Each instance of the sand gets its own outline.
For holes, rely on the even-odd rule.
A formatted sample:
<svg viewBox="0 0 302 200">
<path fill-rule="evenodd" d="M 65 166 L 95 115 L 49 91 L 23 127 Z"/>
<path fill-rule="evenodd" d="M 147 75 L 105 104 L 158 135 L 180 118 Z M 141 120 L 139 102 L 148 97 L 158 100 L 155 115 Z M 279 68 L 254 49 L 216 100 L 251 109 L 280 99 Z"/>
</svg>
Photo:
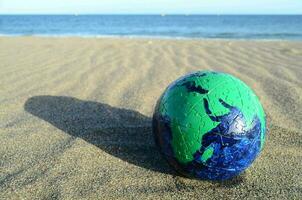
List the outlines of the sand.
<svg viewBox="0 0 302 200">
<path fill-rule="evenodd" d="M 288 41 L 243 41 L 221 40 L 182 40 L 95 38 L 49 38 L 27 37 L 0 37 L 0 199 L 7 199 L 135 199 L 167 199 L 171 198 L 184 199 L 255 199 L 301 199 L 302 192 L 302 42 Z M 174 172 L 160 156 L 154 144 L 151 127 L 151 118 L 156 101 L 167 85 L 180 76 L 193 71 L 210 69 L 229 73 L 238 77 L 248 84 L 258 95 L 267 114 L 269 131 L 263 152 L 246 172 L 233 180 L 222 182 L 214 182 L 194 180 L 179 176 Z"/>
</svg>

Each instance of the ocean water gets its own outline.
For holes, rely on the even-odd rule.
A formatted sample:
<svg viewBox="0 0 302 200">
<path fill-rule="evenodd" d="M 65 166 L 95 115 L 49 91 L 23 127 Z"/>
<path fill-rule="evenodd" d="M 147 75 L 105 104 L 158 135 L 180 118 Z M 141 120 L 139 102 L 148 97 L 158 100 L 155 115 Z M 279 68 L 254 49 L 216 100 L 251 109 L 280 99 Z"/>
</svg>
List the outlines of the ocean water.
<svg viewBox="0 0 302 200">
<path fill-rule="evenodd" d="M 58 37 L 65 36 L 98 37 L 138 37 L 181 38 L 206 38 L 239 39 L 274 39 L 297 40 L 302 40 L 302 15 L 168 15 L 164 16 L 158 15 L 0 15 L 0 35 L 19 36 L 54 36 Z"/>
</svg>

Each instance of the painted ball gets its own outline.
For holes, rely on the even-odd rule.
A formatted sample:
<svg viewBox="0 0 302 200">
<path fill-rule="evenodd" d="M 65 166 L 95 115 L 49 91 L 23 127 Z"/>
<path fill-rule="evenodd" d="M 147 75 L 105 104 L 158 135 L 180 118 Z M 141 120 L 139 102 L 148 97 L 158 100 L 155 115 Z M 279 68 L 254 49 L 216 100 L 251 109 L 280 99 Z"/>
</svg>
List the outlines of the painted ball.
<svg viewBox="0 0 302 200">
<path fill-rule="evenodd" d="M 202 179 L 219 180 L 223 180 L 231 178 L 239 174 L 251 165 L 262 149 L 265 141 L 266 124 L 265 113 L 255 93 L 243 82 L 234 76 L 224 73 L 209 71 L 200 71 L 180 78 L 171 84 L 164 92 L 157 103 L 153 117 L 153 131 L 156 143 L 163 155 L 172 167 L 173 167 L 180 173 L 186 176 Z"/>
</svg>

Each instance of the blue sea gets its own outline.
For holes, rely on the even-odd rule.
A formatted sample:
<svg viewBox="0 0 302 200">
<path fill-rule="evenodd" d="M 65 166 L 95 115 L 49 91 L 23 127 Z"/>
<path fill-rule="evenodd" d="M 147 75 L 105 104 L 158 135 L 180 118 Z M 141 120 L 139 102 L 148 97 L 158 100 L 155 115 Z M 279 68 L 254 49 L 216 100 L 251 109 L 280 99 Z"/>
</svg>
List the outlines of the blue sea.
<svg viewBox="0 0 302 200">
<path fill-rule="evenodd" d="M 194 38 L 201 39 L 205 38 L 226 39 L 261 39 L 302 40 L 302 15 L 0 15 L 0 35 L 11 36 L 52 36 L 56 37 L 67 36 L 94 37 L 122 37 L 179 38 Z"/>
</svg>

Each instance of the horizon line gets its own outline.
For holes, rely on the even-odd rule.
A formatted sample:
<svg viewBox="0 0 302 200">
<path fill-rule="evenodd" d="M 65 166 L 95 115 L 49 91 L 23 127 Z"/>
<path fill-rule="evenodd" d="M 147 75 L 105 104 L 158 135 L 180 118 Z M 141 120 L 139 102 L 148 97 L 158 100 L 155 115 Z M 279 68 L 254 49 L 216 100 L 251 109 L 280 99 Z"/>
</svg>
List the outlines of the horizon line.
<svg viewBox="0 0 302 200">
<path fill-rule="evenodd" d="M 167 16 L 168 15 L 302 15 L 302 13 L 78 13 L 74 12 L 76 13 L 0 13 L 0 15 L 163 15 Z"/>
</svg>

